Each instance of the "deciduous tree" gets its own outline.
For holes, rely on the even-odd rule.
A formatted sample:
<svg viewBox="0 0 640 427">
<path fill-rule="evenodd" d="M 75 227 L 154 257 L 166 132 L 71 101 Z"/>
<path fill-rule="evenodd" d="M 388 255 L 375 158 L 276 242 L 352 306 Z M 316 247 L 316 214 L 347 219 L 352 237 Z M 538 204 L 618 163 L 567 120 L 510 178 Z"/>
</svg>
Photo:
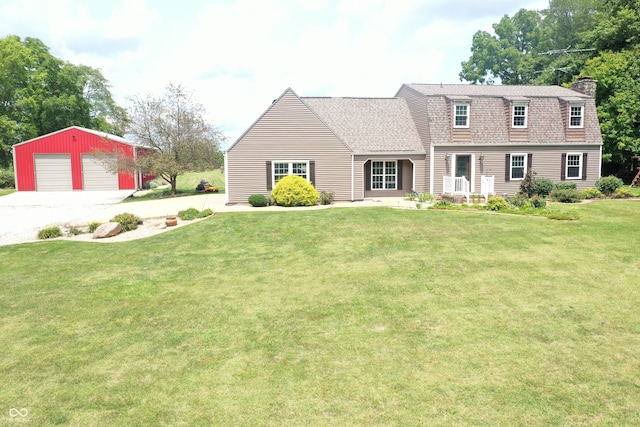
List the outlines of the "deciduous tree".
<svg viewBox="0 0 640 427">
<path fill-rule="evenodd" d="M 144 97 L 137 96 L 131 100 L 130 121 L 127 133 L 140 144 L 153 149 L 150 154 L 138 159 L 138 166 L 147 171 L 156 173 L 171 185 L 172 194 L 176 194 L 177 176 L 186 171 L 200 171 L 222 166 L 222 157 L 219 144 L 225 139 L 222 133 L 205 119 L 204 107 L 179 85 L 169 84 L 161 97 L 154 97 L 150 95 Z"/>
</svg>

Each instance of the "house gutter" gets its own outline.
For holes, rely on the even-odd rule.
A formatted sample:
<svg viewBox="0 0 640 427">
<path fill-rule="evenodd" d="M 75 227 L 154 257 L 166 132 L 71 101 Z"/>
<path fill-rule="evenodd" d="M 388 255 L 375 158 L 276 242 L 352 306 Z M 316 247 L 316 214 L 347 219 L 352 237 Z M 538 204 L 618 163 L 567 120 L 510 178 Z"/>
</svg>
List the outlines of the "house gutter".
<svg viewBox="0 0 640 427">
<path fill-rule="evenodd" d="M 223 154 L 223 165 L 225 173 L 225 205 L 229 205 L 229 200 L 228 169 L 228 153 L 226 150 Z"/>
<path fill-rule="evenodd" d="M 434 194 L 434 156 L 435 158 L 434 147 L 432 143 L 430 146 L 430 156 L 429 165 L 430 173 L 429 192 L 430 194 Z"/>
<path fill-rule="evenodd" d="M 355 181 L 355 174 L 354 176 L 355 170 L 355 160 L 354 158 L 355 156 L 352 152 L 351 157 L 351 201 L 353 202 L 355 198 L 354 196 L 355 194 L 355 187 L 354 189 Z"/>
</svg>

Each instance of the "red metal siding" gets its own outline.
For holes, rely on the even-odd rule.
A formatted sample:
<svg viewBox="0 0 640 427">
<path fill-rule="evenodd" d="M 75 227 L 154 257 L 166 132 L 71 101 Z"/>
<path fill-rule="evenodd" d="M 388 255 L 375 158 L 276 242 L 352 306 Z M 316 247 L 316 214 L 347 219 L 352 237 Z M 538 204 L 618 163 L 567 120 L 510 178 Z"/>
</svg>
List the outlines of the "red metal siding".
<svg viewBox="0 0 640 427">
<path fill-rule="evenodd" d="M 115 141 L 107 141 L 102 137 L 78 128 L 71 128 L 63 131 L 43 136 L 32 141 L 14 146 L 16 169 L 16 183 L 18 191 L 36 191 L 36 185 L 34 163 L 34 155 L 48 153 L 69 153 L 71 157 L 73 190 L 83 190 L 81 154 L 93 153 L 96 149 L 111 152 L 117 149 L 129 156 L 133 156 L 133 146 Z M 119 190 L 136 189 L 134 173 L 118 173 Z"/>
</svg>

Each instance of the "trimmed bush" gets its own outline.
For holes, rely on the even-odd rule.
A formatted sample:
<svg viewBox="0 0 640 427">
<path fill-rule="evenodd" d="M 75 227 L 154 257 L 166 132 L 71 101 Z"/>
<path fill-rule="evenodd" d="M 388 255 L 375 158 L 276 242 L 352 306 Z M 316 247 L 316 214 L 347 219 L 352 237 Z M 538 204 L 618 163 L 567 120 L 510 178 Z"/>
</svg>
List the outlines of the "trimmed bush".
<svg viewBox="0 0 640 427">
<path fill-rule="evenodd" d="M 553 186 L 553 190 L 577 190 L 577 185 L 575 182 L 567 181 L 564 181 L 557 183 Z"/>
<path fill-rule="evenodd" d="M 550 179 L 544 178 L 536 178 L 535 182 L 534 191 L 534 195 L 537 195 L 541 197 L 546 197 L 550 194 L 553 189 L 554 185 Z"/>
<path fill-rule="evenodd" d="M 329 205 L 333 203 L 334 197 L 334 192 L 330 191 L 320 191 L 319 196 L 319 203 L 322 205 Z"/>
<path fill-rule="evenodd" d="M 509 204 L 508 203 L 503 197 L 499 196 L 493 196 L 488 199 L 487 203 L 487 207 L 489 210 L 496 211 L 509 208 Z"/>
<path fill-rule="evenodd" d="M 605 177 L 602 177 L 596 181 L 596 188 L 605 195 L 609 197 L 614 194 L 617 190 L 623 186 L 623 181 L 619 178 L 615 176 L 609 176 Z"/>
<path fill-rule="evenodd" d="M 550 197 L 555 201 L 565 203 L 576 203 L 582 201 L 581 193 L 575 188 L 557 188 L 551 193 Z"/>
<path fill-rule="evenodd" d="M 254 194 L 249 196 L 248 201 L 251 206 L 256 207 L 264 207 L 269 205 L 269 201 L 267 197 L 262 194 Z"/>
<path fill-rule="evenodd" d="M 290 175 L 280 179 L 271 193 L 276 204 L 287 207 L 304 206 L 312 206 L 317 203 L 319 196 L 318 192 L 311 183 L 309 183 L 306 179 L 296 175 Z"/>
<path fill-rule="evenodd" d="M 193 208 L 189 208 L 185 210 L 183 210 L 178 212 L 178 217 L 183 220 L 192 220 L 198 217 L 199 212 L 197 209 Z"/>
<path fill-rule="evenodd" d="M 198 218 L 204 218 L 213 215 L 213 210 L 209 208 L 199 211 Z"/>
<path fill-rule="evenodd" d="M 112 222 L 116 222 L 120 224 L 123 232 L 124 232 L 136 229 L 140 220 L 139 216 L 129 213 L 123 213 L 116 216 L 109 221 Z"/>
<path fill-rule="evenodd" d="M 626 188 L 621 187 L 617 189 L 616 190 L 612 196 L 614 198 L 629 198 L 634 197 L 633 193 L 629 190 Z"/>
<path fill-rule="evenodd" d="M 38 232 L 38 239 L 45 240 L 43 239 L 48 239 L 60 237 L 62 236 L 62 232 L 59 226 L 51 226 L 50 227 L 46 227 L 42 229 Z"/>
<path fill-rule="evenodd" d="M 594 199 L 601 198 L 604 196 L 603 195 L 598 189 L 594 188 L 585 188 L 581 193 L 582 198 L 585 199 Z"/>
</svg>

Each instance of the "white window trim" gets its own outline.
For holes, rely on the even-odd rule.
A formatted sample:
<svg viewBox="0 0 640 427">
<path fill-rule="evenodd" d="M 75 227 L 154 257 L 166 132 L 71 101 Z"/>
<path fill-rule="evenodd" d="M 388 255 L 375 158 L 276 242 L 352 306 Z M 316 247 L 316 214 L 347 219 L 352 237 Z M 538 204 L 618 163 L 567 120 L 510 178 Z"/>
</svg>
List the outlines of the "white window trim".
<svg viewBox="0 0 640 427">
<path fill-rule="evenodd" d="M 524 129 L 527 128 L 528 124 L 528 102 L 514 102 L 512 106 L 512 113 L 511 122 L 512 128 L 520 129 Z M 520 117 L 522 116 L 517 116 L 515 115 L 515 111 L 516 107 L 524 107 L 524 125 L 515 125 L 514 123 L 515 117 Z"/>
<path fill-rule="evenodd" d="M 276 179 L 275 168 L 276 164 L 280 164 L 287 163 L 288 165 L 288 171 L 287 175 L 293 175 L 293 163 L 306 163 L 306 180 L 310 183 L 310 162 L 307 160 L 272 160 L 271 165 L 272 185 L 275 186 L 277 182 L 276 183 Z"/>
<path fill-rule="evenodd" d="M 513 181 L 518 181 L 523 180 L 526 175 L 528 169 L 527 166 L 528 158 L 528 154 L 526 153 L 511 153 L 510 156 L 510 180 Z M 515 156 L 523 156 L 524 160 L 523 165 L 524 166 L 523 173 L 523 177 L 521 178 L 514 178 L 513 175 L 513 160 Z"/>
<path fill-rule="evenodd" d="M 370 177 L 371 183 L 371 187 L 370 185 L 372 191 L 390 191 L 397 190 L 398 186 L 398 160 L 376 159 L 371 161 L 371 173 Z M 373 179 L 374 173 L 373 163 L 375 162 L 383 162 L 383 167 L 382 182 L 383 188 L 374 188 L 374 183 Z M 391 162 L 395 163 L 395 175 L 394 188 L 386 188 L 386 176 L 387 178 L 386 169 L 386 163 Z"/>
<path fill-rule="evenodd" d="M 470 126 L 470 102 L 455 102 L 453 106 L 453 127 L 459 129 L 469 128 Z M 466 106 L 466 113 L 467 111 L 466 118 L 466 125 L 457 125 L 456 123 L 457 111 L 457 107 L 459 106 Z"/>
<path fill-rule="evenodd" d="M 569 107 L 569 128 L 579 129 L 584 127 L 585 113 L 584 103 L 571 103 Z M 577 107 L 581 108 L 580 109 L 580 125 L 572 125 L 571 122 L 572 117 L 579 117 L 577 116 L 572 116 L 571 111 L 572 109 Z"/>
<path fill-rule="evenodd" d="M 567 153 L 566 157 L 565 172 L 565 180 L 581 180 L 583 175 L 583 153 Z M 569 157 L 572 156 L 578 156 L 579 160 L 578 171 L 578 176 L 574 177 L 570 177 L 569 174 Z M 576 166 L 572 166 L 570 167 L 574 167 Z"/>
</svg>

